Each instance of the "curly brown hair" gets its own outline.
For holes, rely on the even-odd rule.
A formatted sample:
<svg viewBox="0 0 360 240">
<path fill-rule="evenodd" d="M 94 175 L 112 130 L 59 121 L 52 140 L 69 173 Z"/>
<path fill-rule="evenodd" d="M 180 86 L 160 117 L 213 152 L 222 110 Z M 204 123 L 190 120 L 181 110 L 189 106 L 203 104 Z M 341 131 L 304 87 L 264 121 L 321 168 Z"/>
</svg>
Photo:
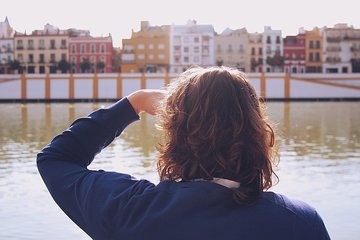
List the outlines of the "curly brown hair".
<svg viewBox="0 0 360 240">
<path fill-rule="evenodd" d="M 183 181 L 199 179 L 211 180 L 215 178 L 224 178 L 239 182 L 240 186 L 232 190 L 234 198 L 237 203 L 252 204 L 259 196 L 262 191 L 268 189 L 273 185 L 272 176 L 279 180 L 273 169 L 273 165 L 278 158 L 277 150 L 274 146 L 274 132 L 265 114 L 265 107 L 258 97 L 254 88 L 239 70 L 222 67 L 212 67 L 210 68 L 193 68 L 186 71 L 177 78 L 169 87 L 169 93 L 159 114 L 160 118 L 160 127 L 164 130 L 165 142 L 159 145 L 158 169 L 161 180 L 170 180 Z"/>
</svg>

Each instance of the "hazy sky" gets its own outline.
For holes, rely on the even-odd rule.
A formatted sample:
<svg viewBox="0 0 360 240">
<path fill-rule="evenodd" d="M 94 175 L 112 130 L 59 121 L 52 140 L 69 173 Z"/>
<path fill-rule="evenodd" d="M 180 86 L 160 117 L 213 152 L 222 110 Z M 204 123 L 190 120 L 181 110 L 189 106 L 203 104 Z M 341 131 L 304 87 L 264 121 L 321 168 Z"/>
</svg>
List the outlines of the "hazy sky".
<svg viewBox="0 0 360 240">
<path fill-rule="evenodd" d="M 269 25 L 274 29 L 279 29 L 283 30 L 283 36 L 297 33 L 300 27 L 310 30 L 315 26 L 332 26 L 336 23 L 348 23 L 360 29 L 360 3 L 356 0 L 327 1 L 323 0 L 252 0 L 248 1 L 236 0 L 205 1 L 187 0 L 103 0 L 99 1 L 71 0 L 52 1 L 46 0 L 1 0 L 0 7 L 0 21 L 4 21 L 7 15 L 11 25 L 16 31 L 29 33 L 36 29 L 43 29 L 44 24 L 49 23 L 62 29 L 73 28 L 88 29 L 93 36 L 106 36 L 111 33 L 113 40 L 114 46 L 121 46 L 121 38 L 130 38 L 131 30 L 138 31 L 140 27 L 140 20 L 148 20 L 153 25 L 185 24 L 188 19 L 195 19 L 200 24 L 212 24 L 219 34 L 227 27 L 234 29 L 245 27 L 251 32 L 262 32 L 265 25 Z"/>
</svg>

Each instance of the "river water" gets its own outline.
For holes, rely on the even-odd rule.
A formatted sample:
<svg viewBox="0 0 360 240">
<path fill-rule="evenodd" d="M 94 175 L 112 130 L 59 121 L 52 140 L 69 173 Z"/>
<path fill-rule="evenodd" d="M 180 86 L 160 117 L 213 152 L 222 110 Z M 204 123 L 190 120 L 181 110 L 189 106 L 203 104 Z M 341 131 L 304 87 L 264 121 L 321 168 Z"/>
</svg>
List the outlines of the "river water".
<svg viewBox="0 0 360 240">
<path fill-rule="evenodd" d="M 279 142 L 281 153 L 280 163 L 277 170 L 281 182 L 270 190 L 286 194 L 290 198 L 300 199 L 307 202 L 318 210 L 324 221 L 332 238 L 337 239 L 356 240 L 360 238 L 360 102 L 272 102 L 267 104 L 270 119 L 276 123 L 280 137 Z M 54 202 L 48 193 L 36 169 L 35 160 L 37 152 L 55 136 L 67 127 L 73 120 L 109 103 L 100 104 L 84 103 L 69 104 L 65 103 L 48 104 L 39 103 L 35 104 L 0 104 L 1 111 L 0 116 L 0 239 L 89 239 L 89 237 L 70 221 Z M 158 183 L 154 161 L 156 154 L 156 144 L 159 134 L 154 126 L 154 119 L 147 115 L 142 115 L 142 120 L 130 125 L 121 136 L 98 156 L 90 168 L 120 171 L 129 173 L 138 178 L 145 178 Z"/>
</svg>

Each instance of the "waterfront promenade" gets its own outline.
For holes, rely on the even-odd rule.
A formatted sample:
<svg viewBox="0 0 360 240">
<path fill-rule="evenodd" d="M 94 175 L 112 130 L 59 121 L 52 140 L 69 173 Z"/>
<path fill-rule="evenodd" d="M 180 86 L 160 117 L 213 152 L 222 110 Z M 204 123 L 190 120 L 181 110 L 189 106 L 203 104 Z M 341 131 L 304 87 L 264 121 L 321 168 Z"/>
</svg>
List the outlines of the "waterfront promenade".
<svg viewBox="0 0 360 240">
<path fill-rule="evenodd" d="M 178 76 L 174 74 L 156 73 L 149 73 L 145 74 L 137 73 L 107 73 L 103 74 L 24 74 L 0 75 L 0 102 L 16 102 L 47 101 L 51 102 L 64 101 L 102 101 L 119 99 L 138 89 L 155 88 L 161 88 L 169 83 Z M 261 96 L 266 99 L 271 100 L 360 100 L 360 74 L 292 74 L 291 76 L 284 73 L 250 73 L 246 75 Z"/>
</svg>

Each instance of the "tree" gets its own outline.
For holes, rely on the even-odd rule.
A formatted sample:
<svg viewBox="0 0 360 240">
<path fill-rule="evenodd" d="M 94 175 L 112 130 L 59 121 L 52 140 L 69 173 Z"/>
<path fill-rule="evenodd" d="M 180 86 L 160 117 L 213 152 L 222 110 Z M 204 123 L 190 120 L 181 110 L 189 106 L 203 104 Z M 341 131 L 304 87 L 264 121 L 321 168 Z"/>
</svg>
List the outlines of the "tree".
<svg viewBox="0 0 360 240">
<path fill-rule="evenodd" d="M 103 61 L 99 61 L 101 62 L 98 62 L 96 66 L 98 70 L 99 68 L 100 72 L 103 72 L 104 67 L 105 69 L 105 63 Z"/>
<path fill-rule="evenodd" d="M 60 69 L 62 73 L 67 73 L 70 68 L 71 65 L 70 64 L 67 60 L 63 59 L 60 61 L 59 61 L 58 65 L 58 69 Z"/>
<path fill-rule="evenodd" d="M 251 71 L 254 72 L 255 72 L 257 67 L 261 65 L 262 65 L 262 59 L 259 59 L 257 60 L 253 58 L 251 60 Z"/>
<path fill-rule="evenodd" d="M 222 66 L 224 62 L 223 61 L 222 59 L 218 59 L 216 62 L 217 67 L 218 66 Z"/>
<path fill-rule="evenodd" d="M 21 64 L 18 60 L 14 59 L 16 60 L 10 60 L 8 63 L 10 71 L 11 70 L 15 71 L 19 71 L 19 73 L 22 73 L 23 68 Z"/>
<path fill-rule="evenodd" d="M 84 73 L 88 70 L 91 69 L 92 65 L 89 61 L 88 59 L 83 58 L 82 63 L 81 61 L 80 66 L 82 73 Z"/>
<path fill-rule="evenodd" d="M 266 62 L 269 65 L 273 67 L 283 67 L 285 58 L 279 54 L 276 54 L 272 57 L 267 57 Z"/>
</svg>

